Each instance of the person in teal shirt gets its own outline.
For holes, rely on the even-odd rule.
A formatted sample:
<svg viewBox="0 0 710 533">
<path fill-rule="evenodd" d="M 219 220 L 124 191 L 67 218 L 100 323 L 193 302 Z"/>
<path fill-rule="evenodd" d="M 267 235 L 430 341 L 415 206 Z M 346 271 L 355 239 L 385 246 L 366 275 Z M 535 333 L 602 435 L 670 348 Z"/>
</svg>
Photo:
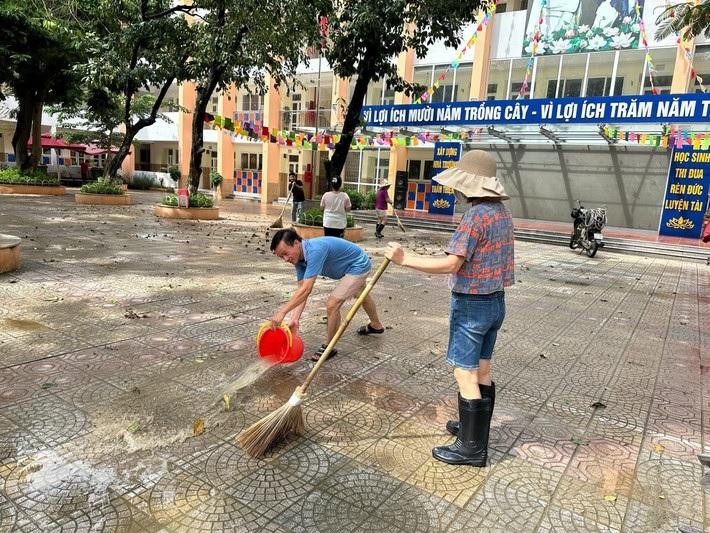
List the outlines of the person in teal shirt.
<svg viewBox="0 0 710 533">
<path fill-rule="evenodd" d="M 341 281 L 330 294 L 326 302 L 327 318 L 327 340 L 313 356 L 312 360 L 318 359 L 339 328 L 341 321 L 341 308 L 346 300 L 359 296 L 365 287 L 367 277 L 371 269 L 371 262 L 367 254 L 358 246 L 344 239 L 333 237 L 321 237 L 303 240 L 294 229 L 288 228 L 277 231 L 272 240 L 270 249 L 278 257 L 295 266 L 298 288 L 291 298 L 277 309 L 271 319 L 272 327 L 278 327 L 290 312 L 289 326 L 292 332 L 297 334 L 301 315 L 319 275 Z M 357 330 L 360 335 L 382 334 L 385 329 L 378 316 L 376 306 L 372 296 L 368 295 L 363 301 L 362 306 L 371 321 Z M 338 353 L 334 348 L 328 357 L 333 357 Z"/>
</svg>

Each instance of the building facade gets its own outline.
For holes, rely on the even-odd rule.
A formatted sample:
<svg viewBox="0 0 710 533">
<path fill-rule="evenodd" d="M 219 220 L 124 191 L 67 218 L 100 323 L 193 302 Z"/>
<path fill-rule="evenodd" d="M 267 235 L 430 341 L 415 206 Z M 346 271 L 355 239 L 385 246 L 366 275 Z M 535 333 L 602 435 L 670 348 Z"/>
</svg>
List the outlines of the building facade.
<svg viewBox="0 0 710 533">
<path fill-rule="evenodd" d="M 463 41 L 475 32 L 478 41 L 452 69 L 452 61 L 459 51 L 434 44 L 425 58 L 416 58 L 412 50 L 397 58 L 398 71 L 404 78 L 434 89 L 429 102 L 528 98 L 556 98 L 696 92 L 703 86 L 690 76 L 691 64 L 698 76 L 710 80 L 710 46 L 703 37 L 679 46 L 676 35 L 661 40 L 655 39 L 655 20 L 664 0 L 619 2 L 614 12 L 603 2 L 546 2 L 544 6 L 537 0 L 530 3 L 517 1 L 499 2 L 497 11 L 484 26 L 473 22 L 463 31 Z M 568 125 L 546 136 L 538 125 L 483 129 L 466 141 L 465 149 L 480 148 L 494 152 L 499 165 L 499 175 L 511 197 L 510 205 L 515 217 L 567 221 L 570 208 L 578 198 L 588 206 L 607 204 L 611 226 L 656 229 L 669 165 L 669 148 L 629 143 L 611 143 L 601 135 L 599 125 Z M 294 171 L 304 180 L 308 198 L 325 192 L 324 163 L 330 155 L 327 141 L 305 146 L 294 140 L 338 134 L 355 81 L 337 79 L 324 58 L 315 57 L 298 71 L 295 90 L 272 89 L 264 96 L 237 89 L 213 98 L 210 113 L 254 129 L 281 132 L 278 142 L 264 142 L 218 128 L 206 128 L 203 187 L 209 187 L 209 170 L 216 170 L 224 176 L 223 193 L 268 202 L 286 196 L 287 173 Z M 403 146 L 381 142 L 387 131 L 363 132 L 371 141 L 350 152 L 343 173 L 344 185 L 364 191 L 375 189 L 379 180 L 406 176 L 407 210 L 426 210 L 432 170 L 433 142 L 424 141 Z M 164 171 L 175 164 L 187 175 L 191 138 L 189 113 L 175 113 L 171 124 L 160 123 L 139 133 L 137 150 L 124 166 L 124 172 L 143 170 Z M 365 105 L 411 103 L 411 99 L 387 89 L 383 80 L 369 87 Z M 176 86 L 175 99 L 188 110 L 195 106 L 194 84 Z M 660 133 L 664 124 L 638 124 L 636 132 Z M 708 131 L 708 123 L 686 125 L 694 131 Z M 532 62 L 530 58 L 536 29 L 540 36 Z M 397 135 L 417 135 L 422 130 L 388 132 Z M 457 128 L 432 129 L 436 133 Z"/>
</svg>

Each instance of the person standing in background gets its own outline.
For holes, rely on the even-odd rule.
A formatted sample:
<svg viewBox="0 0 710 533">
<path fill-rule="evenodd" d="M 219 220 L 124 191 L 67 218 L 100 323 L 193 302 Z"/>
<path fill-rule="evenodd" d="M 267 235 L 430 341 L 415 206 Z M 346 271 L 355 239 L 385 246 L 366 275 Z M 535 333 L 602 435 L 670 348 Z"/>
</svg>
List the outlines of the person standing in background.
<svg viewBox="0 0 710 533">
<path fill-rule="evenodd" d="M 292 195 L 293 204 L 292 213 L 292 222 L 298 222 L 298 218 L 303 210 L 303 203 L 305 200 L 305 196 L 303 182 L 297 178 L 296 174 L 292 170 L 288 175 L 289 183 L 289 189 Z"/>
<path fill-rule="evenodd" d="M 393 204 L 389 196 L 389 189 L 390 185 L 387 180 L 383 180 L 382 184 L 376 194 L 375 204 L 375 208 L 378 220 L 376 228 L 375 235 L 380 240 L 383 236 L 382 232 L 387 223 L 387 214 L 388 204 Z"/>
<path fill-rule="evenodd" d="M 325 193 L 321 198 L 320 207 L 324 210 L 323 217 L 324 236 L 330 236 L 344 238 L 345 229 L 347 226 L 347 212 L 351 211 L 351 202 L 349 196 L 345 193 L 339 191 L 342 185 L 342 181 L 340 177 L 333 177 L 331 180 L 331 186 L 332 190 Z"/>
</svg>

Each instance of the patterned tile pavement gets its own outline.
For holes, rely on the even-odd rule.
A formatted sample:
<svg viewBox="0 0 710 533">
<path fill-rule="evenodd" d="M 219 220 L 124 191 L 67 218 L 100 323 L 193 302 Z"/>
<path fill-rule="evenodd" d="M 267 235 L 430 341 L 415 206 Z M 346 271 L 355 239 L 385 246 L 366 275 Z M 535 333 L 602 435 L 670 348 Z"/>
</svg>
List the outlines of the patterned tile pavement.
<svg viewBox="0 0 710 533">
<path fill-rule="evenodd" d="M 390 267 L 374 291 L 387 331 L 381 338 L 358 337 L 351 329 L 340 343 L 341 355 L 327 363 L 311 389 L 304 409 L 307 434 L 280 444 L 261 459 L 249 458 L 233 439 L 244 428 L 283 403 L 312 367 L 305 357 L 297 363 L 258 370 L 254 344 L 257 328 L 295 287 L 292 269 L 269 254 L 269 226 L 280 209 L 250 203 L 226 201 L 217 222 L 162 221 L 152 215 L 158 193 L 135 193 L 136 205 L 121 207 L 75 206 L 71 198 L 0 197 L 0 229 L 23 238 L 23 268 L 0 277 L 0 531 L 267 531 L 271 532 L 390 531 L 436 532 L 475 531 L 701 531 L 710 529 L 710 490 L 699 483 L 704 473 L 696 458 L 710 435 L 710 268 L 704 264 L 600 252 L 593 260 L 564 248 L 517 242 L 516 286 L 507 293 L 508 317 L 495 351 L 494 370 L 499 392 L 492 424 L 490 465 L 483 469 L 449 466 L 431 460 L 430 448 L 448 440 L 443 423 L 455 413 L 455 383 L 443 357 L 446 348 L 448 301 L 445 279 Z M 307 349 L 320 345 L 324 331 L 324 301 L 332 283 L 321 279 L 302 322 Z M 399 234 L 393 225 L 385 233 L 424 253 L 438 253 L 447 236 L 414 230 Z M 362 243 L 377 264 L 383 248 L 373 237 Z M 226 412 L 220 399 L 225 390 L 232 392 L 232 409 Z M 193 421 L 205 421 L 205 433 L 194 437 Z"/>
</svg>

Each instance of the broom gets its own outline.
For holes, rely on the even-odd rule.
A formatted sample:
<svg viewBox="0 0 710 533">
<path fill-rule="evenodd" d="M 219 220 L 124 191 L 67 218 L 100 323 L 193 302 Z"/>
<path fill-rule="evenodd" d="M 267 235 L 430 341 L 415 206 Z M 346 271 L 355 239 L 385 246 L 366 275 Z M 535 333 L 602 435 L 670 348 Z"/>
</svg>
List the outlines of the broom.
<svg viewBox="0 0 710 533">
<path fill-rule="evenodd" d="M 256 457 L 261 457 L 271 445 L 292 433 L 299 435 L 303 434 L 304 430 L 303 415 L 301 405 L 306 392 L 311 383 L 353 318 L 372 289 L 389 264 L 390 260 L 385 258 L 378 268 L 374 275 L 355 302 L 342 323 L 302 385 L 298 386 L 287 402 L 275 411 L 258 421 L 238 435 L 237 440 L 249 455 Z"/>
<path fill-rule="evenodd" d="M 282 219 L 284 213 L 290 199 L 291 198 L 292 190 L 289 190 L 289 193 L 286 201 L 279 216 L 270 226 L 270 228 L 283 228 L 283 224 Z"/>
<path fill-rule="evenodd" d="M 402 232 L 406 232 L 406 231 L 397 214 L 395 210 L 393 210 L 394 216 L 395 214 L 397 224 L 399 228 Z"/>
</svg>

